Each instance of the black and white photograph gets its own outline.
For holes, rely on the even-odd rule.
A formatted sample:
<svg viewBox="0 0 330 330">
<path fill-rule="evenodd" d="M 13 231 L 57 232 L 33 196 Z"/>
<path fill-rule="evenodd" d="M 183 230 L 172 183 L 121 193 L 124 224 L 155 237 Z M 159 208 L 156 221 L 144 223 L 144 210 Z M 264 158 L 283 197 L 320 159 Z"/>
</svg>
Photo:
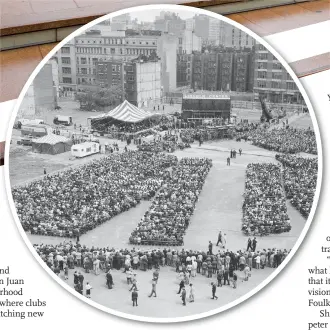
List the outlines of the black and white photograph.
<svg viewBox="0 0 330 330">
<path fill-rule="evenodd" d="M 320 187 L 320 138 L 315 116 L 302 86 L 285 63 L 258 37 L 227 18 L 196 8 L 167 5 L 156 9 L 132 8 L 124 14 L 111 14 L 80 29 L 52 52 L 52 56 L 42 65 L 21 99 L 11 137 L 8 164 L 12 199 L 16 210 L 16 217 L 39 261 L 63 286 L 92 305 L 125 317 L 142 320 L 200 318 L 232 307 L 248 298 L 266 285 L 287 263 L 299 246 L 307 231 L 315 211 Z"/>
</svg>

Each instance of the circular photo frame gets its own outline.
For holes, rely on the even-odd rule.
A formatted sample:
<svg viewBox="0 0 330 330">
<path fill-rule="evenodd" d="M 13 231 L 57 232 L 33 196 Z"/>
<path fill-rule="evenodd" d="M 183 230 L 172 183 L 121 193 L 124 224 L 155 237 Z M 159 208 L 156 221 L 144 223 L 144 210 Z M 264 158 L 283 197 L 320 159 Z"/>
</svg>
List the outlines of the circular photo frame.
<svg viewBox="0 0 330 330">
<path fill-rule="evenodd" d="M 18 98 L 7 135 L 10 146 L 5 152 L 6 184 L 10 206 L 22 238 L 41 266 L 65 289 L 83 301 L 103 311 L 132 320 L 162 323 L 190 321 L 219 313 L 240 304 L 261 290 L 279 274 L 298 250 L 312 222 L 319 197 L 322 177 L 322 152 L 320 134 L 313 108 L 301 84 L 290 67 L 277 52 L 261 38 L 243 26 L 225 17 L 200 9 L 175 5 L 149 5 L 122 10 L 97 19 L 79 29 L 63 40 L 44 58 L 31 75 Z"/>
</svg>

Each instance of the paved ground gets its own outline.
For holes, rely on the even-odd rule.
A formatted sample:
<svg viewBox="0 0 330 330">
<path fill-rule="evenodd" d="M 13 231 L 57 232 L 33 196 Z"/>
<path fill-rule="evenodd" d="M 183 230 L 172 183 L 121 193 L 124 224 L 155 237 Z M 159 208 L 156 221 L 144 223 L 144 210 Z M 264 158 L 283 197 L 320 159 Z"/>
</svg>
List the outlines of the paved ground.
<svg viewBox="0 0 330 330">
<path fill-rule="evenodd" d="M 273 269 L 267 268 L 263 270 L 253 270 L 249 281 L 243 281 L 243 273 L 237 272 L 239 278 L 237 284 L 237 289 L 227 286 L 217 288 L 217 292 L 218 300 L 212 300 L 210 283 L 216 278 L 209 279 L 199 274 L 191 280 L 195 289 L 195 303 L 188 302 L 186 306 L 182 306 L 182 302 L 177 292 L 179 285 L 179 279 L 173 268 L 169 267 L 161 267 L 160 276 L 157 286 L 157 298 L 150 298 L 152 274 L 150 271 L 145 272 L 141 271 L 137 271 L 138 288 L 139 290 L 138 307 L 132 307 L 131 294 L 129 291 L 130 286 L 126 283 L 126 276 L 120 271 L 112 271 L 115 286 L 111 291 L 106 287 L 105 280 L 105 275 L 103 272 L 97 276 L 93 274 L 83 274 L 85 278 L 85 284 L 88 280 L 93 287 L 91 297 L 94 301 L 117 311 L 140 316 L 160 318 L 158 317 L 179 317 L 197 314 L 213 310 L 237 299 L 254 288 L 270 275 Z M 73 287 L 73 277 L 71 271 L 67 284 Z M 187 295 L 189 294 L 189 290 L 187 290 Z"/>
</svg>

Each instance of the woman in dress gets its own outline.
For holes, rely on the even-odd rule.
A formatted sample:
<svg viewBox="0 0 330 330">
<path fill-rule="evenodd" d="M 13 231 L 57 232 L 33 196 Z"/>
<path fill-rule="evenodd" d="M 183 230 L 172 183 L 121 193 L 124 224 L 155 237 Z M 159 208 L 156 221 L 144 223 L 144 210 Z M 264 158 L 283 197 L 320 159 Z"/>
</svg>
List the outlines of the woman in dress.
<svg viewBox="0 0 330 330">
<path fill-rule="evenodd" d="M 190 288 L 189 295 L 189 300 L 190 302 L 194 302 L 194 290 L 193 285 L 194 284 L 190 283 L 189 288 Z"/>
</svg>

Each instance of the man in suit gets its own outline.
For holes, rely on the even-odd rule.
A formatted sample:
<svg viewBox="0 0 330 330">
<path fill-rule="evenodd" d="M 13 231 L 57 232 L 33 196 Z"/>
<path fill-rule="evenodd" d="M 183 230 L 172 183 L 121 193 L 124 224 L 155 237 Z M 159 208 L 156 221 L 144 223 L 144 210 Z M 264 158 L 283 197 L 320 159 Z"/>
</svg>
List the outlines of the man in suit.
<svg viewBox="0 0 330 330">
<path fill-rule="evenodd" d="M 222 246 L 222 232 L 220 231 L 218 235 L 218 239 L 216 245 L 217 247 L 219 244 L 219 242 Z"/>
<path fill-rule="evenodd" d="M 186 291 L 184 286 L 183 285 L 181 296 L 184 307 L 186 304 Z"/>
<path fill-rule="evenodd" d="M 132 293 L 132 297 L 133 307 L 136 306 L 138 306 L 137 301 L 138 297 L 138 293 L 136 289 L 134 289 Z"/>
<path fill-rule="evenodd" d="M 216 299 L 217 301 L 218 297 L 214 294 L 216 293 L 216 288 L 217 290 L 216 284 L 212 282 L 211 284 L 212 290 L 212 298 L 210 299 Z"/>
</svg>

